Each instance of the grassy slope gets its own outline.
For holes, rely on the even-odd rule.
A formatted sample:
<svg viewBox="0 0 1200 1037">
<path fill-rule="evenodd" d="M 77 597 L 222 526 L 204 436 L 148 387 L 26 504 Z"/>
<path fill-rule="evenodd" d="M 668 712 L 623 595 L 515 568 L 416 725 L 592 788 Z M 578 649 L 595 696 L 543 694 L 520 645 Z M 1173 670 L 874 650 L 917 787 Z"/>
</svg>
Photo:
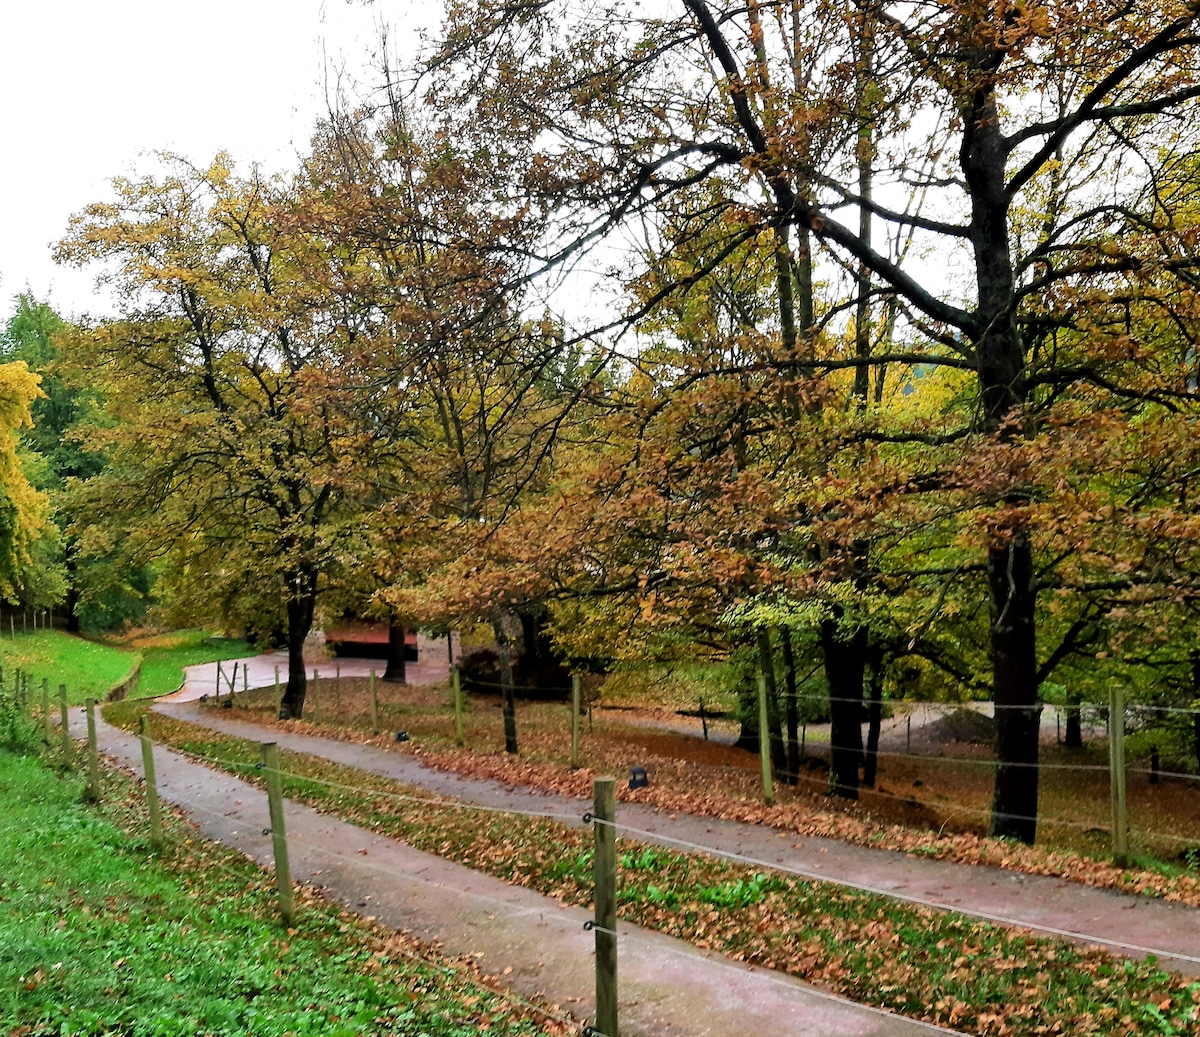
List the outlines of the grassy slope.
<svg viewBox="0 0 1200 1037">
<path fill-rule="evenodd" d="M 141 656 L 141 679 L 134 697 L 158 696 L 176 690 L 183 681 L 183 667 L 201 662 L 243 657 L 255 651 L 244 641 L 209 638 L 204 631 L 190 630 L 104 642 L 90 641 L 55 630 L 16 635 L 15 639 L 0 637 L 0 661 L 7 681 L 18 667 L 31 675 L 31 686 L 36 690 L 43 678 L 48 679 L 54 696 L 60 683 L 67 684 L 69 701 L 80 705 L 88 696 L 103 697 L 111 687 L 125 677 Z"/>
<path fill-rule="evenodd" d="M 264 873 L 241 858 L 187 836 L 181 825 L 162 859 L 148 857 L 137 836 L 127 834 L 140 822 L 128 780 L 111 776 L 105 791 L 109 819 L 80 804 L 79 785 L 56 777 L 34 758 L 0 750 L 0 860 L 7 861 L 0 887 L 0 1014 L 6 1032 L 26 1034 L 219 1034 L 223 1036 L 423 1034 L 432 1037 L 469 1037 L 487 1018 L 494 1034 L 545 1033 L 495 997 L 453 970 L 412 959 L 411 946 L 396 938 L 385 940 L 320 902 L 307 901 L 294 930 L 283 931 L 274 918 L 273 900 Z"/>
<path fill-rule="evenodd" d="M 31 687 L 37 688 L 44 677 L 49 680 L 52 694 L 56 695 L 59 683 L 67 684 L 69 700 L 77 705 L 89 696 L 102 696 L 128 673 L 137 660 L 134 651 L 84 640 L 57 630 L 17 635 L 14 639 L 0 638 L 0 663 L 4 668 L 5 680 L 12 681 L 12 672 L 18 668 L 31 675 Z"/>
<path fill-rule="evenodd" d="M 169 693 L 178 689 L 182 684 L 184 667 L 199 663 L 243 657 L 254 654 L 256 650 L 245 641 L 232 639 L 216 639 L 199 630 L 184 630 L 153 636 L 131 638 L 128 644 L 142 653 L 143 659 L 141 679 L 135 697 L 151 697 Z"/>
</svg>

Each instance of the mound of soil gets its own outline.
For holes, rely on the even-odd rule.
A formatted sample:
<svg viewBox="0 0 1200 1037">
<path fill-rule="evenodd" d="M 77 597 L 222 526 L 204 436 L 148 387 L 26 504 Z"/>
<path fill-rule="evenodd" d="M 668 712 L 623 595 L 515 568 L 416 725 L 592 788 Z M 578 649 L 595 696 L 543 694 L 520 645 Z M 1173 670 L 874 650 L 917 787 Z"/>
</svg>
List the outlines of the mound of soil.
<svg viewBox="0 0 1200 1037">
<path fill-rule="evenodd" d="M 929 741 L 940 744 L 959 743 L 989 743 L 995 740 L 996 732 L 996 724 L 993 718 L 968 708 L 960 708 L 949 713 L 926 727 L 925 733 Z"/>
</svg>

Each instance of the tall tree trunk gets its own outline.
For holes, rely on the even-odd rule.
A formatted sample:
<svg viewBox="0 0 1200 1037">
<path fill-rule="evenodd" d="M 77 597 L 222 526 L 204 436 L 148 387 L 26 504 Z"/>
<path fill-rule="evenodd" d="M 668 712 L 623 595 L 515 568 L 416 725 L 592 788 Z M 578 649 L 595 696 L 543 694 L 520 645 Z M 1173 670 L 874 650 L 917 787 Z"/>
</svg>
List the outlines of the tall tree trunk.
<svg viewBox="0 0 1200 1037">
<path fill-rule="evenodd" d="M 407 630 L 404 624 L 394 617 L 390 617 L 388 631 L 388 651 L 386 668 L 382 679 L 389 682 L 406 683 L 406 640 Z"/>
<path fill-rule="evenodd" d="M 898 308 L 897 302 L 894 296 L 890 296 L 884 306 L 882 338 L 884 345 L 884 352 L 888 351 L 893 340 Z M 881 405 L 884 398 L 887 364 L 879 363 L 874 366 L 876 371 L 873 398 L 875 405 Z"/>
<path fill-rule="evenodd" d="M 303 653 L 306 640 L 311 630 L 315 610 L 317 575 L 316 570 L 303 569 L 292 575 L 288 582 L 291 588 L 286 608 L 287 617 L 288 681 L 280 705 L 280 717 L 301 718 L 306 697 L 307 683 L 306 667 Z"/>
<path fill-rule="evenodd" d="M 780 716 L 778 688 L 775 671 L 772 647 L 768 628 L 761 626 L 756 631 L 760 668 L 765 680 L 766 686 L 769 748 L 772 770 L 777 779 L 785 773 L 786 761 Z"/>
<path fill-rule="evenodd" d="M 789 784 L 797 785 L 800 765 L 799 720 L 795 659 L 790 630 L 785 626 L 780 628 L 780 638 L 785 671 L 787 760 L 786 778 Z"/>
<path fill-rule="evenodd" d="M 740 723 L 739 734 L 734 744 L 735 748 L 754 753 L 759 752 L 758 731 L 758 716 L 757 693 L 754 680 L 743 682 L 738 692 L 738 708 Z"/>
<path fill-rule="evenodd" d="M 1065 712 L 1066 721 L 1063 745 L 1069 748 L 1082 748 L 1083 744 L 1081 717 L 1081 694 L 1077 691 L 1073 691 L 1068 694 L 1068 701 Z"/>
<path fill-rule="evenodd" d="M 1002 527 L 993 532 L 987 560 L 991 624 L 990 645 L 997 730 L 997 758 L 990 834 L 1032 843 L 1036 834 L 1039 719 L 1036 649 L 1034 572 L 1031 540 L 1022 515 L 1027 499 L 1026 487 L 1014 483 L 998 503 L 1007 513 Z M 983 429 L 1002 443 L 1023 436 L 1022 412 L 1028 397 L 1023 339 L 1016 322 L 1016 281 L 1012 264 L 1008 222 L 1009 199 L 1005 177 L 1008 149 L 994 92 L 980 87 L 964 112 L 965 128 L 961 159 L 972 208 L 970 236 L 974 254 L 978 300 L 974 338 L 978 379 L 982 399 Z"/>
<path fill-rule="evenodd" d="M 863 769 L 863 785 L 868 788 L 875 789 L 878 767 L 878 749 L 881 731 L 882 711 L 882 696 L 885 668 L 883 650 L 877 646 L 872 646 L 869 650 L 870 676 L 868 682 L 868 726 L 866 752 Z"/>
<path fill-rule="evenodd" d="M 67 591 L 65 603 L 66 619 L 66 629 L 68 633 L 80 634 L 80 620 L 77 612 L 80 602 L 80 593 L 77 583 L 76 543 L 72 540 L 67 546 L 64 555 L 64 560 L 67 577 Z"/>
<path fill-rule="evenodd" d="M 858 86 L 859 102 L 856 159 L 860 203 L 858 237 L 864 248 L 871 248 L 872 218 L 869 206 L 873 199 L 874 122 L 878 114 L 874 104 L 875 14 L 869 5 L 860 7 L 860 22 L 857 40 L 858 52 Z M 870 393 L 871 317 L 870 297 L 871 279 L 869 268 L 861 262 L 856 269 L 855 282 L 857 297 L 855 311 L 855 355 L 858 363 L 855 368 L 853 395 L 857 409 L 866 409 Z"/>
<path fill-rule="evenodd" d="M 498 613 L 493 620 L 493 628 L 497 643 L 502 699 L 502 710 L 506 752 L 514 755 L 519 753 L 515 713 L 515 699 L 511 640 L 504 628 L 503 615 Z"/>
<path fill-rule="evenodd" d="M 522 636 L 522 645 L 520 656 L 529 666 L 535 666 L 541 662 L 539 651 L 538 623 L 533 613 L 529 611 L 523 610 L 517 613 L 521 628 Z"/>
<path fill-rule="evenodd" d="M 841 630 L 838 619 L 823 620 L 820 628 L 825 670 L 830 698 L 831 728 L 831 763 L 829 779 L 829 794 L 850 799 L 858 798 L 863 749 L 862 737 L 864 664 L 866 647 L 866 629 L 860 626 L 848 633 Z"/>
<path fill-rule="evenodd" d="M 1039 779 L 1038 766 L 1041 706 L 1036 702 L 1036 669 L 1032 551 L 1027 536 L 1018 535 L 1005 547 L 994 547 L 989 551 L 988 571 L 993 611 L 991 640 L 994 696 L 996 711 L 996 772 L 989 834 L 1032 844 L 1036 836 Z"/>
</svg>

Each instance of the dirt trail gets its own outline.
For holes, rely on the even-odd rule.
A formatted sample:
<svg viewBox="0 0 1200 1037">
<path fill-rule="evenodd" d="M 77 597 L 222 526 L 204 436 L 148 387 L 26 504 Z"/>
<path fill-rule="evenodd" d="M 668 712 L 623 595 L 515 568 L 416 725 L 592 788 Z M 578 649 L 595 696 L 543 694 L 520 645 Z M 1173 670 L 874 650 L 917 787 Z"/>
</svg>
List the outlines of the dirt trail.
<svg viewBox="0 0 1200 1037">
<path fill-rule="evenodd" d="M 594 1013 L 592 938 L 582 927 L 590 914 L 340 821 L 289 801 L 285 807 L 293 878 L 320 887 L 332 900 L 440 945 L 448 954 L 473 956 L 481 968 L 525 996 L 541 995 L 583 1020 Z M 741 1037 L 750 1032 L 780 1032 L 799 1037 L 908 1037 L 953 1032 L 848 1002 L 776 973 L 739 964 L 671 938 L 622 924 L 619 943 L 622 1034 L 650 1037 Z M 253 786 L 157 746 L 155 760 L 160 796 L 187 812 L 203 832 L 265 864 L 271 860 L 265 795 Z M 97 736 L 103 752 L 141 774 L 140 748 L 135 736 L 100 722 Z M 315 738 L 271 734 L 282 745 L 302 744 L 305 750 L 362 748 Z M 163 712 L 209 721 L 214 713 L 183 704 L 166 704 Z M 380 763 L 413 764 L 411 757 L 382 753 Z M 499 785 L 493 790 L 475 790 L 478 795 L 509 796 Z M 225 723 L 221 727 L 249 728 L 251 737 L 262 737 L 262 729 Z M 74 712 L 72 729 L 82 730 L 82 712 Z M 545 808 L 548 797 L 531 797 Z"/>
</svg>

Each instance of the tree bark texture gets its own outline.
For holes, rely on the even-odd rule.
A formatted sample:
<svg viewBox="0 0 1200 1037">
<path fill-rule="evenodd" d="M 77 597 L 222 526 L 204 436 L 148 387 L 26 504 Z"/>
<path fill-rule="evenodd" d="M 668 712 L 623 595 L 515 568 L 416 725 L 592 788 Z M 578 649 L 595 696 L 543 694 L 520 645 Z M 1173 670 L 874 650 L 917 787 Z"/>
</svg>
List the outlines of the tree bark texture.
<svg viewBox="0 0 1200 1037">
<path fill-rule="evenodd" d="M 787 754 L 786 781 L 793 785 L 797 784 L 800 765 L 799 718 L 795 657 L 789 627 L 780 627 L 780 637 L 784 666 L 786 697 L 786 720 Z"/>
<path fill-rule="evenodd" d="M 306 569 L 294 573 L 289 581 L 291 592 L 287 604 L 288 681 L 281 703 L 281 716 L 285 710 L 289 717 L 297 719 L 302 716 L 307 691 L 307 677 L 304 656 L 304 645 L 312 626 L 315 608 L 317 575 L 315 570 Z"/>
<path fill-rule="evenodd" d="M 502 699 L 502 711 L 506 752 L 515 755 L 519 753 L 515 713 L 515 697 L 511 641 L 504 627 L 503 616 L 499 614 L 493 621 L 493 629 L 496 637 Z"/>
<path fill-rule="evenodd" d="M 773 652 L 768 627 L 759 627 L 756 633 L 760 667 L 766 681 L 767 700 L 768 732 L 772 771 L 777 781 L 781 778 L 786 768 L 786 758 L 782 732 L 781 715 Z"/>
<path fill-rule="evenodd" d="M 1022 409 L 1027 400 L 1024 348 L 1015 313 L 1016 285 L 1011 256 L 1005 166 L 1008 153 L 993 92 L 980 89 L 966 115 L 961 159 L 972 206 L 970 234 L 975 260 L 978 299 L 974 345 L 983 410 L 984 430 L 1002 441 L 1021 435 Z M 988 554 L 991 626 L 990 645 L 997 727 L 997 757 L 990 834 L 1032 843 L 1036 834 L 1039 719 L 1032 548 L 1027 531 L 1010 519 L 1004 528 L 995 530 Z M 1003 505 L 1011 511 L 1023 503 L 1022 487 L 1012 486 Z"/>
<path fill-rule="evenodd" d="M 863 705 L 863 679 L 867 641 L 865 628 L 857 627 L 849 632 L 843 631 L 835 618 L 821 623 L 821 640 L 830 700 L 831 726 L 831 764 L 829 778 L 829 793 L 847 799 L 858 799 L 863 750 L 862 733 Z"/>
<path fill-rule="evenodd" d="M 1065 726 L 1063 743 L 1066 748 L 1083 748 L 1080 699 L 1077 693 L 1072 693 L 1069 697 L 1065 712 Z"/>
<path fill-rule="evenodd" d="M 864 762 L 862 783 L 864 787 L 873 789 L 876 785 L 878 766 L 878 749 L 881 731 L 882 713 L 882 698 L 884 674 L 883 652 L 873 646 L 869 651 L 870 663 L 870 676 L 867 683 L 868 693 L 867 719 L 868 725 L 866 751 Z"/>
<path fill-rule="evenodd" d="M 1036 838 L 1038 795 L 1038 756 L 1041 707 L 1037 700 L 1032 551 L 1026 536 L 1017 536 L 1007 545 L 989 550 L 988 573 L 993 606 L 991 648 L 996 717 L 996 767 L 990 835 L 1017 839 L 1030 845 Z"/>
</svg>

